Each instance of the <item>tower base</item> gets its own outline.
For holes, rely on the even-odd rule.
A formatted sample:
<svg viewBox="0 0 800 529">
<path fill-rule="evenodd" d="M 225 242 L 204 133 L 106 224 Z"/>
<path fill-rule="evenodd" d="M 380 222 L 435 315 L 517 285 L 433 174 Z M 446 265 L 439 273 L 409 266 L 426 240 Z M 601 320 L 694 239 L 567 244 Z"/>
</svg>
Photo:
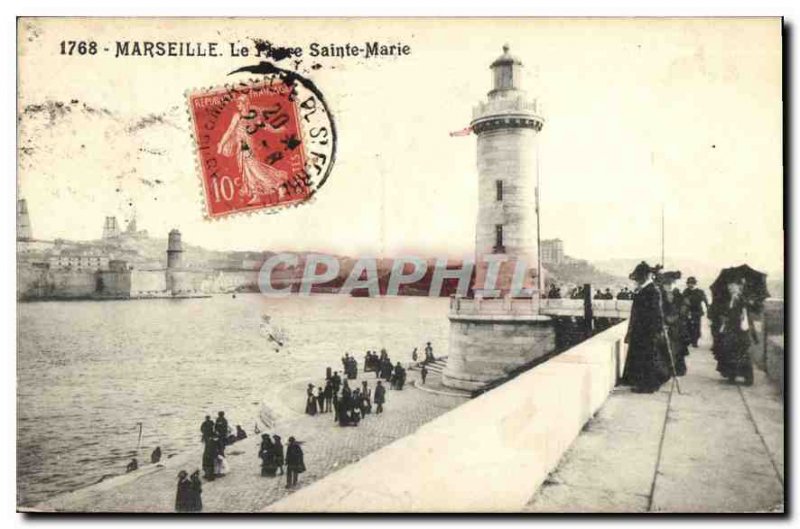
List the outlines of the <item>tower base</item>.
<svg viewBox="0 0 800 529">
<path fill-rule="evenodd" d="M 487 314 L 474 313 L 464 314 L 457 310 L 451 310 L 449 352 L 447 365 L 442 375 L 442 383 L 448 387 L 471 391 L 479 390 L 487 385 L 508 375 L 512 370 L 554 351 L 556 346 L 554 325 L 550 317 L 537 314 L 520 314 L 509 310 Z"/>
</svg>

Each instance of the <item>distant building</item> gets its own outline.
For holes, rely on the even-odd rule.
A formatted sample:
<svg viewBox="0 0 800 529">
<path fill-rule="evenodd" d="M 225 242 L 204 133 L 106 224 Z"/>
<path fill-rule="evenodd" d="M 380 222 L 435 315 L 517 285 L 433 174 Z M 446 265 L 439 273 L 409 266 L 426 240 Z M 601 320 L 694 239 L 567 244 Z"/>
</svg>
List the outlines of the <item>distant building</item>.
<svg viewBox="0 0 800 529">
<path fill-rule="evenodd" d="M 102 239 L 114 239 L 118 238 L 120 234 L 118 225 L 117 220 L 115 216 L 107 216 L 105 219 L 102 236 Z"/>
<path fill-rule="evenodd" d="M 128 221 L 125 232 L 121 234 L 123 237 L 130 238 L 148 238 L 148 234 L 147 230 L 137 230 L 137 224 L 135 212 L 129 221 Z"/>
<path fill-rule="evenodd" d="M 59 255 L 50 257 L 48 261 L 51 269 L 58 270 L 91 271 L 108 269 L 110 260 L 108 256 L 96 255 Z"/>
<path fill-rule="evenodd" d="M 561 239 L 556 238 L 556 239 L 541 240 L 541 257 L 543 264 L 562 264 L 565 260 L 563 242 Z"/>
<path fill-rule="evenodd" d="M 108 270 L 115 272 L 124 272 L 129 270 L 133 268 L 128 265 L 127 261 L 118 259 L 113 259 L 108 261 Z"/>
</svg>

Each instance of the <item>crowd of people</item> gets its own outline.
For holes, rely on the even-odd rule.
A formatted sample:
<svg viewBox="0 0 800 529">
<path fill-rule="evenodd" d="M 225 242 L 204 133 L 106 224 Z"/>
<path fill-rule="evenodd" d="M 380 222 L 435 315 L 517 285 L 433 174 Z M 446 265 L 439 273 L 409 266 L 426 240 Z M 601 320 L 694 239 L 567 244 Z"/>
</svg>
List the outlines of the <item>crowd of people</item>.
<svg viewBox="0 0 800 529">
<path fill-rule="evenodd" d="M 357 426 L 367 415 L 382 413 L 386 398 L 387 384 L 390 389 L 402 391 L 407 379 L 407 368 L 398 361 L 394 363 L 385 348 L 379 351 L 369 349 L 365 353 L 363 363 L 363 373 L 373 372 L 377 381 L 372 388 L 367 380 L 362 380 L 359 387 L 352 388 L 349 382 L 356 379 L 358 374 L 358 365 L 355 357 L 348 352 L 341 358 L 343 376 L 337 371 L 333 371 L 330 367 L 326 368 L 325 380 L 322 385 L 308 384 L 306 390 L 305 413 L 311 415 L 333 413 L 335 423 L 341 426 Z M 426 364 L 435 361 L 431 344 L 427 342 L 425 349 L 425 358 L 419 363 L 416 347 L 412 352 L 412 363 L 420 365 L 422 384 L 425 384 L 428 372 Z"/>
<path fill-rule="evenodd" d="M 701 337 L 701 324 L 703 315 L 708 313 L 713 343 L 712 348 L 720 375 L 735 383 L 737 377 L 743 377 L 746 385 L 753 384 L 753 371 L 749 348 L 751 344 L 757 342 L 752 319 L 754 314 L 760 311 L 763 298 L 746 294 L 748 282 L 742 277 L 724 280 L 710 307 L 704 291 L 697 287 L 697 278 L 689 277 L 683 292 L 674 285 L 681 276 L 681 271 L 665 271 L 659 266 L 651 266 L 642 261 L 629 276 L 636 284 L 626 340 L 628 351 L 622 382 L 633 387 L 633 392 L 652 393 L 672 377 L 686 375 L 686 360 L 691 346 L 696 348 Z"/>
<path fill-rule="evenodd" d="M 586 293 L 585 286 L 581 285 L 575 286 L 567 289 L 566 296 L 562 291 L 562 286 L 552 283 L 544 296 L 547 299 L 584 299 Z M 590 293 L 592 299 L 601 300 L 632 300 L 634 292 L 625 285 L 617 290 L 615 295 L 609 286 L 604 289 L 596 289 L 593 294 Z"/>
<path fill-rule="evenodd" d="M 202 466 L 205 479 L 210 481 L 225 475 L 228 470 L 228 464 L 225 455 L 225 447 L 248 437 L 241 425 L 237 425 L 235 431 L 230 428 L 224 411 L 219 411 L 216 420 L 212 420 L 208 414 L 201 425 L 201 440 L 204 444 L 203 462 Z"/>
<path fill-rule="evenodd" d="M 212 481 L 226 475 L 229 470 L 225 452 L 227 446 L 247 438 L 247 432 L 238 424 L 235 430 L 231 429 L 224 412 L 220 411 L 215 421 L 210 415 L 206 416 L 200 427 L 201 438 L 204 448 L 202 459 L 203 478 L 207 481 Z M 291 488 L 296 485 L 298 475 L 305 471 L 301 442 L 289 437 L 285 455 L 280 436 L 264 433 L 258 455 L 261 462 L 261 476 L 273 477 L 277 474 L 284 474 L 284 465 L 286 469 L 287 481 L 286 487 Z M 176 512 L 193 512 L 202 511 L 202 482 L 199 469 L 189 475 L 184 469 L 178 473 L 178 480 L 175 504 Z M 255 432 L 260 433 L 256 425 Z"/>
<path fill-rule="evenodd" d="M 356 380 L 358 373 L 358 364 L 355 358 L 347 352 L 342 358 L 343 376 L 327 367 L 324 385 L 319 386 L 309 383 L 307 387 L 305 413 L 309 415 L 333 413 L 335 423 L 341 426 L 357 426 L 366 415 L 383 413 L 386 396 L 386 381 L 393 390 L 403 390 L 408 371 L 399 361 L 393 364 L 386 350 L 382 349 L 379 354 L 375 351 L 367 351 L 364 358 L 364 372 L 374 371 L 378 379 L 372 389 L 367 380 L 362 380 L 360 387 L 351 388 L 349 381 Z M 226 475 L 229 469 L 225 454 L 226 447 L 248 437 L 245 431 L 239 424 L 232 430 L 223 411 L 219 411 L 215 421 L 208 414 L 200 427 L 201 437 L 204 447 L 202 462 L 203 478 L 212 481 Z M 262 433 L 258 454 L 261 464 L 261 475 L 268 478 L 286 474 L 286 488 L 293 488 L 297 483 L 299 474 L 306 470 L 301 442 L 290 436 L 284 454 L 284 446 L 279 435 Z M 185 470 L 179 472 L 175 506 L 177 512 L 202 511 L 202 483 L 199 469 L 189 476 Z M 420 364 L 423 385 L 428 372 L 425 364 L 436 361 L 429 341 L 425 349 L 425 358 Z M 412 361 L 416 364 L 416 348 L 412 354 Z M 256 425 L 255 434 L 260 433 Z M 160 447 L 157 455 L 160 460 Z"/>
</svg>

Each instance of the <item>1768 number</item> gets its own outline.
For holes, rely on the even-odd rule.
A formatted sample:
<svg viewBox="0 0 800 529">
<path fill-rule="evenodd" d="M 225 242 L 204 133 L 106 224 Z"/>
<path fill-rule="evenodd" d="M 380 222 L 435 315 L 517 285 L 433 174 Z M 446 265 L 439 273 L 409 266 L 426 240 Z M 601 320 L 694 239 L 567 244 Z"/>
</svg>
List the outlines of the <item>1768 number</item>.
<svg viewBox="0 0 800 529">
<path fill-rule="evenodd" d="M 72 55 L 76 54 L 83 55 L 95 55 L 97 52 L 97 43 L 93 41 L 61 41 L 60 48 L 61 55 Z"/>
</svg>

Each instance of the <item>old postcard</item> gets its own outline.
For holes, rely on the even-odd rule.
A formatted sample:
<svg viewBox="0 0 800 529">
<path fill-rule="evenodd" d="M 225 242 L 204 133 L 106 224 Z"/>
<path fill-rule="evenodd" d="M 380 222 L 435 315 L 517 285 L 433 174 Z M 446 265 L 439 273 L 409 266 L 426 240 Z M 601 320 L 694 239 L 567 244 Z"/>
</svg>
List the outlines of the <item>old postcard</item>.
<svg viewBox="0 0 800 529">
<path fill-rule="evenodd" d="M 235 513 L 784 512 L 784 301 L 782 20 L 778 18 L 338 18 L 22 18 L 18 19 L 17 330 L 17 507 L 25 512 Z"/>
</svg>

